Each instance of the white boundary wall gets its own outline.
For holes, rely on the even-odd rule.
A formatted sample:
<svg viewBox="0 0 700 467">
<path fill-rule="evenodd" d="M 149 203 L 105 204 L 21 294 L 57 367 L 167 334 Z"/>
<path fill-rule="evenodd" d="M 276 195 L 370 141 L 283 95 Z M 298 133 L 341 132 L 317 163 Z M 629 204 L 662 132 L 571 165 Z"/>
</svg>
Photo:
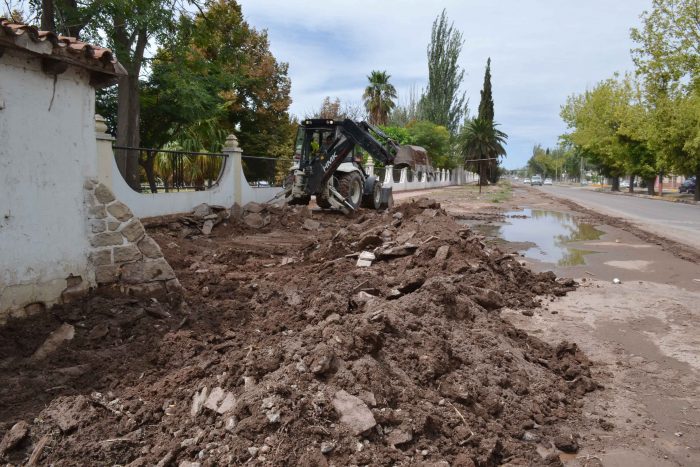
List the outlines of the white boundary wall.
<svg viewBox="0 0 700 467">
<path fill-rule="evenodd" d="M 7 49 L 0 61 L 0 311 L 24 306 L 30 302 L 54 303 L 69 284 L 67 279 L 73 277 L 87 279 L 89 242 L 86 233 L 88 228 L 87 209 L 84 203 L 83 183 L 86 178 L 96 174 L 94 119 L 94 93 L 88 72 L 72 65 L 64 73 L 54 76 L 43 72 L 39 58 Z"/>
<path fill-rule="evenodd" d="M 114 157 L 112 147 L 113 138 L 107 134 L 104 119 L 98 115 L 96 119 L 97 157 L 99 180 L 111 188 L 117 198 L 129 206 L 137 217 L 152 217 L 190 212 L 196 206 L 202 203 L 230 207 L 237 203 L 242 206 L 250 202 L 264 203 L 270 200 L 281 191 L 281 187 L 268 187 L 260 188 L 250 186 L 242 170 L 242 152 L 234 135 L 230 135 L 226 142 L 223 152 L 227 155 L 219 180 L 212 188 L 202 191 L 175 192 L 169 193 L 137 193 L 129 187 L 119 172 Z M 395 192 L 414 190 L 428 189 L 468 183 L 476 180 L 476 175 L 460 168 L 453 171 L 439 169 L 437 180 L 427 181 L 427 175 L 423 173 L 423 180 L 407 182 L 407 169 L 402 169 L 400 182 L 393 182 L 393 170 L 388 166 L 382 185 L 392 187 Z M 374 167 L 370 164 L 365 168 L 369 174 L 374 174 Z"/>
</svg>

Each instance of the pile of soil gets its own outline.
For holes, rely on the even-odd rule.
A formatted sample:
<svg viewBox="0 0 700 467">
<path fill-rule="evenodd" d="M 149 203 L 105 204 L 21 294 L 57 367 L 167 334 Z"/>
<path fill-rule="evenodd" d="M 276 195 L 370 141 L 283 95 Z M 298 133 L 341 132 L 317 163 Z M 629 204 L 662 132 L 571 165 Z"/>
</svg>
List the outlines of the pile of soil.
<svg viewBox="0 0 700 467">
<path fill-rule="evenodd" d="M 590 377 L 590 363 L 574 344 L 564 342 L 554 348 L 514 327 L 498 316 L 502 306 L 525 310 L 539 305 L 543 295 L 562 295 L 576 288 L 574 281 L 557 279 L 552 273 L 534 274 L 520 264 L 517 257 L 486 247 L 479 236 L 447 215 L 434 201 L 422 200 L 383 213 L 363 212 L 354 218 L 296 208 L 255 207 L 255 214 L 266 220 L 251 227 L 238 212 L 207 235 L 183 234 L 177 224 L 151 230 L 186 291 L 184 299 L 178 306 L 151 301 L 92 297 L 79 304 L 56 307 L 29 322 L 12 322 L 0 331 L 0 425 L 11 447 L 3 447 L 6 462 L 22 464 L 32 456 L 40 464 L 67 465 L 384 465 L 561 465 L 556 448 L 575 453 L 579 440 L 566 427 L 579 416 L 582 395 L 599 387 Z M 32 356 L 50 332 L 69 323 L 75 335 L 42 360 Z"/>
</svg>

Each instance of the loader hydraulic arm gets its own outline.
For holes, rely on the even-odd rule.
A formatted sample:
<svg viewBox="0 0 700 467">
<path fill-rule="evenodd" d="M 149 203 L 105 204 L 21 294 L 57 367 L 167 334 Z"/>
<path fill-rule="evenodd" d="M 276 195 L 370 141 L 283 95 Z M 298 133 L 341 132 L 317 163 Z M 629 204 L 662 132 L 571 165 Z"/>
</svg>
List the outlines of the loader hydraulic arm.
<svg viewBox="0 0 700 467">
<path fill-rule="evenodd" d="M 377 128 L 365 122 L 357 123 L 349 119 L 337 125 L 336 138 L 327 150 L 325 156 L 315 160 L 312 164 L 312 168 L 307 189 L 310 193 L 314 193 L 327 182 L 352 150 L 356 144 L 365 150 L 377 161 L 385 165 L 393 165 L 398 146 L 391 139 Z M 371 134 L 370 130 L 386 140 L 386 147 Z"/>
</svg>

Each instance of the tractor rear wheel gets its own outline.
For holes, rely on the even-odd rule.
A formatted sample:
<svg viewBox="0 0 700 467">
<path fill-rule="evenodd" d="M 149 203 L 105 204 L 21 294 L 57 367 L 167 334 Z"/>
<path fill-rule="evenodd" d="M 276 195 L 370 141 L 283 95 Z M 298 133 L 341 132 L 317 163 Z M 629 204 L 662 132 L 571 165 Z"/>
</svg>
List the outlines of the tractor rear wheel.
<svg viewBox="0 0 700 467">
<path fill-rule="evenodd" d="M 363 189 L 363 181 L 361 175 L 357 172 L 342 173 L 338 178 L 338 191 L 353 209 L 357 209 L 360 205 L 362 199 Z"/>
</svg>

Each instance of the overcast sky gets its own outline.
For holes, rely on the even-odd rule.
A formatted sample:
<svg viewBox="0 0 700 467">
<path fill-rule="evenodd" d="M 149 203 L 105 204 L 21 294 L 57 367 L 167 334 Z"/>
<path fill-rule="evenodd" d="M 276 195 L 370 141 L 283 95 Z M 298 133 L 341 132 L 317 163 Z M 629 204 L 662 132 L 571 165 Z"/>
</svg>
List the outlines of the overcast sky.
<svg viewBox="0 0 700 467">
<path fill-rule="evenodd" d="M 400 1 L 336 0 L 317 1 L 299 0 L 241 0 L 245 19 L 255 28 L 268 30 L 272 51 L 279 61 L 288 62 L 292 88 L 291 113 L 301 117 L 319 107 L 325 96 L 338 97 L 344 102 L 360 103 L 367 76 L 372 70 L 387 70 L 398 92 L 400 101 L 407 98 L 412 85 L 419 92 L 427 83 L 427 64 L 426 51 L 434 18 L 445 8 L 449 18 L 466 38 L 459 64 L 467 71 L 463 88 L 469 98 L 471 112 L 476 113 L 487 57 L 492 58 L 492 82 L 495 105 L 495 119 L 509 136 L 505 166 L 511 168 L 523 167 L 537 143 L 553 147 L 565 127 L 559 117 L 559 110 L 568 95 L 580 92 L 613 74 L 634 69 L 629 52 L 632 45 L 628 31 L 639 24 L 639 15 L 650 6 L 652 0 L 480 0 L 432 2 L 413 0 Z"/>
</svg>

